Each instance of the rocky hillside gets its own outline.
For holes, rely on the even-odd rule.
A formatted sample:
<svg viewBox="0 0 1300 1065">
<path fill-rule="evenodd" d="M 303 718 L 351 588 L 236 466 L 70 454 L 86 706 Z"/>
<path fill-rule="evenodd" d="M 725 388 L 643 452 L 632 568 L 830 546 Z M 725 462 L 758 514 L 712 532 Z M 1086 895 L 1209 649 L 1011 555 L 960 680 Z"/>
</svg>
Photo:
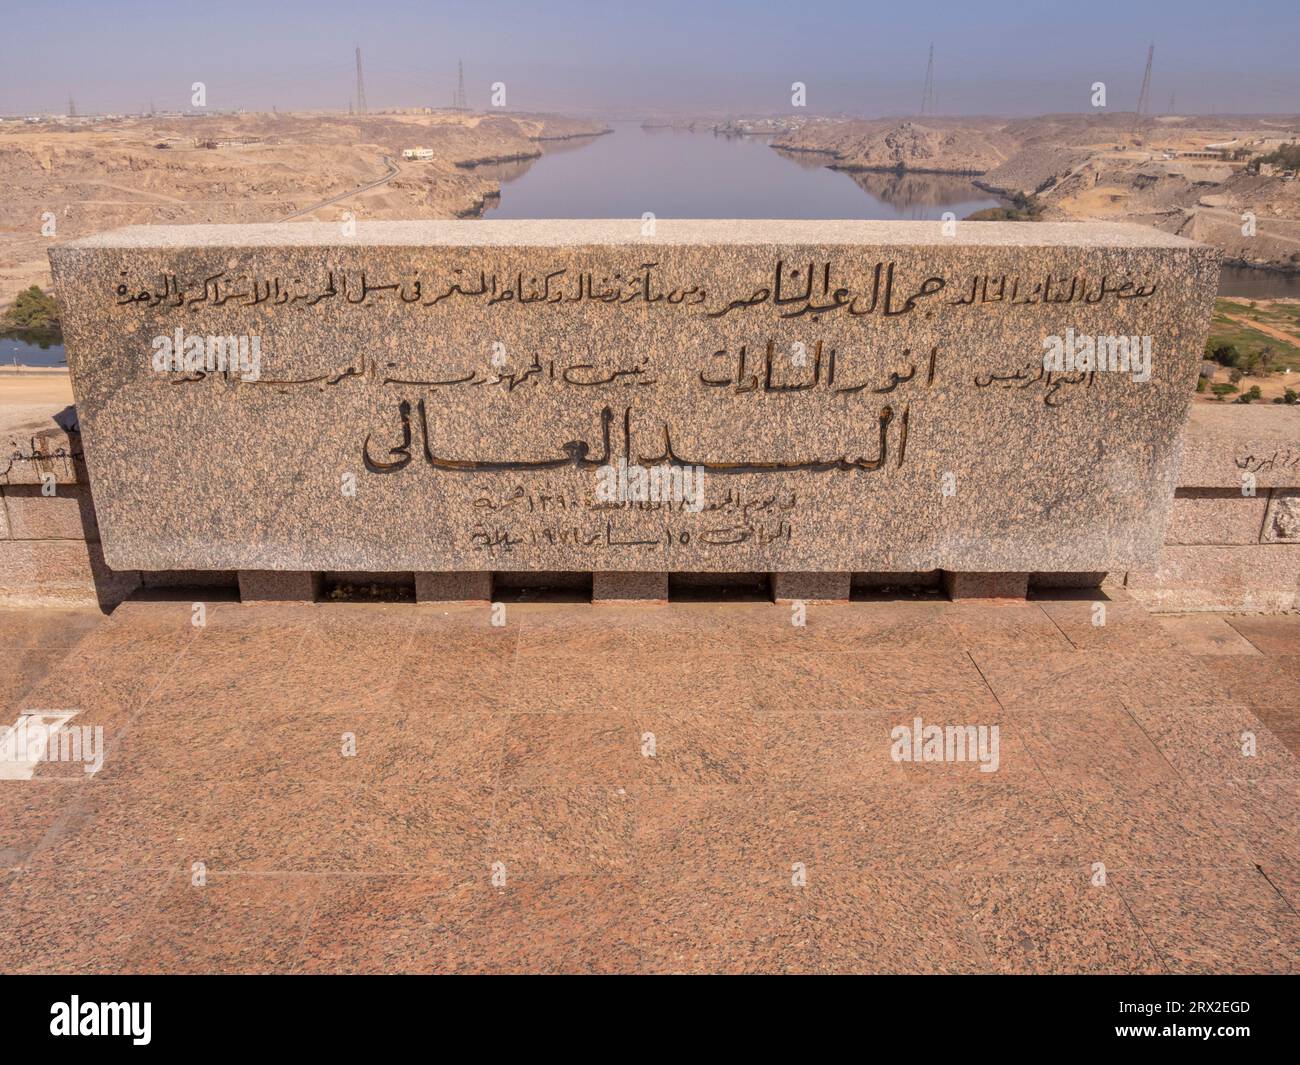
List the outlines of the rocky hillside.
<svg viewBox="0 0 1300 1065">
<path fill-rule="evenodd" d="M 791 151 L 815 152 L 828 155 L 832 169 L 851 171 L 908 170 L 918 172 L 963 174 L 982 174 L 1005 161 L 1016 148 L 1016 142 L 1002 133 L 999 124 L 952 123 L 940 126 L 907 120 L 815 124 L 774 140 L 773 147 Z"/>
<path fill-rule="evenodd" d="M 331 114 L 291 115 L 260 114 L 134 119 L 83 125 L 0 123 L 0 300 L 5 305 L 21 288 L 48 284 L 48 244 L 130 224 L 271 222 L 289 217 L 338 218 L 345 209 L 362 218 L 430 218 L 471 216 L 500 191 L 496 178 L 476 168 L 483 164 L 534 159 L 544 153 L 547 142 L 603 133 L 604 125 L 546 115 L 491 115 L 439 112 L 362 116 Z M 407 163 L 400 154 L 405 147 L 430 147 L 432 160 Z M 40 232 L 47 212 L 55 218 L 53 238 Z"/>
</svg>

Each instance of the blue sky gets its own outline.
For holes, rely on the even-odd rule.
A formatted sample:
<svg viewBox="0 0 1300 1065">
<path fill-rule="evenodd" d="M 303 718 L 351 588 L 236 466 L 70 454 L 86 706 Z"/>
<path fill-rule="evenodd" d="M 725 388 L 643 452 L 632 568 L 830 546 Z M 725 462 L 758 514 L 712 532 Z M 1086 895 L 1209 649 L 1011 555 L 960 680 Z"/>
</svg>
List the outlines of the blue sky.
<svg viewBox="0 0 1300 1065">
<path fill-rule="evenodd" d="M 1106 81 L 1111 109 L 1133 109 L 1149 43 L 1157 45 L 1152 97 L 1157 111 L 1167 108 L 1173 92 L 1180 112 L 1300 112 L 1300 4 L 1295 0 L 1248 0 L 1229 5 L 1191 0 L 1094 0 L 1085 4 L 1022 2 L 851 3 L 804 0 L 749 3 L 661 0 L 631 4 L 550 0 L 443 3 L 238 0 L 204 3 L 54 0 L 40 4 L 8 4 L 0 50 L 0 113 L 63 109 L 70 93 L 83 111 L 186 106 L 192 81 L 206 82 L 209 107 L 345 107 L 353 91 L 353 45 L 362 45 L 370 107 L 450 103 L 457 58 L 464 58 L 471 105 L 486 107 L 490 83 L 504 81 L 510 108 L 539 110 L 658 109 L 693 112 L 789 110 L 791 81 L 806 82 L 810 112 L 912 113 L 919 105 L 928 45 L 934 41 L 939 110 L 957 114 L 1085 111 L 1091 82 Z"/>
</svg>

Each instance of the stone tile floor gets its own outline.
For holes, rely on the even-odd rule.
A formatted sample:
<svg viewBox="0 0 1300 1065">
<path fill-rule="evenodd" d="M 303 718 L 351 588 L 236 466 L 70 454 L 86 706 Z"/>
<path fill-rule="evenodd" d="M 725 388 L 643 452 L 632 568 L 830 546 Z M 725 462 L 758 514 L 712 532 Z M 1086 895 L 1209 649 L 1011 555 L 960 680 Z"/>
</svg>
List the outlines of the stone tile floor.
<svg viewBox="0 0 1300 1065">
<path fill-rule="evenodd" d="M 982 604 L 912 601 L 811 605 L 800 629 L 787 607 L 759 603 L 646 605 L 510 604 L 499 628 L 485 606 L 210 604 L 200 629 L 188 603 L 127 603 L 108 617 L 73 611 L 0 611 L 0 692 L 6 725 L 27 709 L 76 709 L 72 724 L 102 728 L 107 753 L 97 774 L 61 760 L 40 763 L 32 780 L 0 780 L 0 970 L 23 972 L 511 972 L 1296 972 L 1300 959 L 1300 616 L 1154 618 L 1132 602 L 1106 599 L 1103 625 L 1092 597 Z M 890 730 L 919 718 L 926 724 L 999 726 L 998 770 L 982 773 L 978 762 L 895 762 Z"/>
</svg>

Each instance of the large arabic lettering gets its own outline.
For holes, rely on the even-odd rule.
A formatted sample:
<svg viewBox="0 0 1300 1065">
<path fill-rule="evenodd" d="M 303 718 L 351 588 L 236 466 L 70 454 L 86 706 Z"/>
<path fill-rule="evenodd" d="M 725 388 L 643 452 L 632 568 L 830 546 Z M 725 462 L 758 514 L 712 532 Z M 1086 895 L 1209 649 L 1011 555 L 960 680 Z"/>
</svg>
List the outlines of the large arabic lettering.
<svg viewBox="0 0 1300 1065">
<path fill-rule="evenodd" d="M 124 272 L 113 293 L 116 306 L 171 307 L 193 311 L 234 305 L 315 308 L 326 302 L 357 306 L 389 302 L 406 306 L 434 307 L 449 300 L 474 301 L 489 307 L 586 304 L 685 307 L 710 320 L 763 306 L 775 308 L 782 320 L 843 312 L 846 316 L 895 318 L 911 314 L 919 307 L 944 302 L 941 295 L 951 288 L 963 293 L 945 299 L 950 306 L 1098 304 L 1105 300 L 1145 299 L 1157 293 L 1157 281 L 1141 282 L 1130 277 L 1090 276 L 1083 270 L 1062 278 L 1048 273 L 1037 278 L 987 273 L 950 280 L 940 275 L 926 276 L 912 293 L 896 291 L 896 261 L 876 262 L 861 292 L 834 281 L 835 264 L 829 261 L 790 268 L 778 258 L 771 274 L 743 294 L 713 296 L 703 284 L 663 284 L 657 278 L 658 261 L 644 262 L 633 268 L 603 272 L 562 268 L 527 274 L 481 269 L 471 278 L 463 268 L 453 268 L 444 276 L 426 277 L 423 270 L 399 279 L 374 280 L 366 270 L 325 269 L 318 278 L 232 274 L 222 270 L 192 281 L 167 272 L 150 283 L 133 283 Z"/>
<path fill-rule="evenodd" d="M 1138 560 L 1161 541 L 1152 496 L 1164 497 L 1195 368 L 1201 314 L 1214 292 L 1211 263 L 1181 239 L 1149 230 L 973 224 L 954 240 L 921 223 L 662 223 L 658 239 L 639 240 L 614 222 L 389 225 L 345 239 L 332 227 L 153 229 L 106 235 L 53 258 L 68 304 L 69 353 L 109 563 L 120 568 L 478 569 L 893 570 L 949 568 L 1095 571 Z M 1150 379 L 1044 361 L 1045 338 L 1073 335 L 1151 337 Z M 1255 452 L 1242 465 L 1286 461 Z"/>
</svg>

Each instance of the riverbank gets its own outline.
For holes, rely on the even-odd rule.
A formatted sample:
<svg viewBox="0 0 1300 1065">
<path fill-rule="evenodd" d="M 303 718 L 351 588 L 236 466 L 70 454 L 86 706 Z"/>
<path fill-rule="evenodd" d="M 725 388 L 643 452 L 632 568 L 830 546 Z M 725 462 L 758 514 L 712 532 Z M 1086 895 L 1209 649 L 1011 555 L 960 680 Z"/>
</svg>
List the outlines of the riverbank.
<svg viewBox="0 0 1300 1065">
<path fill-rule="evenodd" d="M 1300 116 L 1282 120 L 1257 116 L 1166 116 L 1138 118 L 1129 113 L 1044 115 L 1029 119 L 953 118 L 806 121 L 772 141 L 772 147 L 788 153 L 806 153 L 831 169 L 854 173 L 886 172 L 966 175 L 981 189 L 1004 199 L 1032 199 L 1040 219 L 1128 221 L 1183 235 L 1222 249 L 1225 263 L 1300 277 L 1300 181 L 1287 179 L 1281 169 L 1250 165 L 1300 134 Z M 1236 145 L 1231 156 L 1211 147 L 1229 143 Z"/>
<path fill-rule="evenodd" d="M 269 222 L 297 216 L 305 220 L 334 220 L 348 212 L 364 220 L 475 217 L 501 186 L 485 169 L 492 162 L 540 159 L 551 145 L 609 133 L 607 124 L 551 115 L 441 111 L 412 111 L 365 115 L 339 113 L 214 115 L 205 117 L 126 118 L 71 128 L 54 122 L 0 126 L 0 180 L 7 192 L 0 206 L 0 307 L 31 284 L 50 287 L 47 251 L 50 244 L 128 225 Z M 432 158 L 408 161 L 401 154 L 407 148 L 428 148 Z M 48 233 L 32 222 L 49 214 Z"/>
</svg>

